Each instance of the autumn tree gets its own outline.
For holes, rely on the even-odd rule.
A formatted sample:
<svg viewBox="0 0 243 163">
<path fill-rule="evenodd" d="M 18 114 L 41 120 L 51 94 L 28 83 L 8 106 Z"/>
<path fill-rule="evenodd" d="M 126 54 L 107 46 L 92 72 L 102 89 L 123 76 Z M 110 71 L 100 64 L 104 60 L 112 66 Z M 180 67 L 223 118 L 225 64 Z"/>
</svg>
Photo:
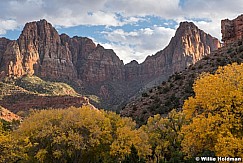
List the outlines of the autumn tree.
<svg viewBox="0 0 243 163">
<path fill-rule="evenodd" d="M 137 130 L 136 127 L 136 123 L 129 118 L 125 117 L 122 118 L 118 115 L 112 112 L 109 112 L 105 115 L 110 118 L 112 129 L 112 134 L 113 140 L 111 146 L 110 152 L 111 156 L 115 158 L 116 161 L 120 161 L 124 160 L 127 156 L 131 154 L 132 150 L 130 150 L 135 148 L 137 152 L 139 157 L 139 159 L 144 158 L 147 156 L 151 154 L 151 148 L 148 142 L 148 135 L 142 130 Z M 134 148 L 130 148 L 133 146 Z"/>
<path fill-rule="evenodd" d="M 0 163 L 3 162 L 3 163 L 10 162 L 17 162 L 17 161 L 27 157 L 27 156 L 24 152 L 24 148 L 29 144 L 24 141 L 21 145 L 19 144 L 17 139 L 16 139 L 12 136 L 12 132 L 9 127 L 10 122 L 6 122 L 0 121 Z"/>
<path fill-rule="evenodd" d="M 38 162 L 80 162 L 80 160 L 87 162 L 93 162 L 97 161 L 102 158 L 106 156 L 106 148 L 110 145 L 112 137 L 110 133 L 111 127 L 108 117 L 107 119 L 100 111 L 88 108 L 89 107 L 83 107 L 82 109 L 72 108 L 64 110 L 65 109 L 60 109 L 42 110 L 34 113 L 21 124 L 18 130 L 14 132 L 15 136 L 19 137 L 19 141 L 23 140 L 28 139 L 30 145 L 26 150 L 29 156 L 27 161 Z"/>
<path fill-rule="evenodd" d="M 191 97 L 185 101 L 183 108 L 183 112 L 186 116 L 186 118 L 189 122 L 188 125 L 184 125 L 182 129 L 182 134 L 184 137 L 182 144 L 183 150 L 190 158 L 201 154 L 204 152 L 210 151 L 214 154 L 218 156 L 243 157 L 243 117 L 242 119 L 243 111 L 243 64 L 240 65 L 234 64 L 223 67 L 219 67 L 215 74 L 206 73 L 200 76 L 196 81 L 193 88 L 195 93 L 195 97 Z"/>
<path fill-rule="evenodd" d="M 143 131 L 136 128 L 136 123 L 129 118 L 122 118 L 115 113 L 91 108 L 85 106 L 81 108 L 54 109 L 35 111 L 27 118 L 22 123 L 17 130 L 12 133 L 11 136 L 18 141 L 12 144 L 14 145 L 18 145 L 26 155 L 20 155 L 20 160 L 23 162 L 74 162 L 116 162 L 123 161 L 126 157 L 130 155 L 132 151 L 131 148 L 134 144 L 139 158 L 145 158 L 151 152 L 147 134 Z M 19 153 L 19 149 L 12 152 Z"/>
<path fill-rule="evenodd" d="M 182 159 L 181 146 L 180 147 L 181 138 L 179 134 L 182 126 L 184 123 L 184 116 L 181 112 L 177 112 L 173 109 L 168 115 L 167 117 L 161 117 L 159 114 L 149 118 L 146 125 L 142 126 L 141 129 L 145 131 L 149 136 L 149 142 L 152 147 L 152 160 L 157 161 L 155 162 L 162 161 L 166 161 L 177 162 Z"/>
</svg>

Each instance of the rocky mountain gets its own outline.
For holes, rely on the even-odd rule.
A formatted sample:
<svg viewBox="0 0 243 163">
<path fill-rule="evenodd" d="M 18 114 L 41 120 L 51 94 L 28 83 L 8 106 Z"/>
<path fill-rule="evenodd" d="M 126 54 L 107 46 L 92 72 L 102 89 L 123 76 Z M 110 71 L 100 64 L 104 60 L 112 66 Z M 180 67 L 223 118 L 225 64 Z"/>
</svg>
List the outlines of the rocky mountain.
<svg viewBox="0 0 243 163">
<path fill-rule="evenodd" d="M 138 65 L 134 61 L 129 64 L 125 66 L 127 76 L 129 80 L 141 78 L 148 82 L 149 78 L 154 80 L 161 77 L 163 82 L 164 77 L 167 77 L 176 72 L 179 72 L 183 70 L 187 67 L 195 63 L 206 55 L 210 54 L 211 51 L 218 49 L 221 45 L 219 41 L 215 38 L 201 30 L 191 22 L 181 22 L 174 36 L 171 40 L 168 46 L 163 50 L 158 52 L 152 56 L 148 56 L 142 64 Z"/>
<path fill-rule="evenodd" d="M 0 38 L 0 78 L 3 79 L 6 77 L 20 77 L 24 75 L 35 75 L 48 80 L 63 81 L 70 83 L 82 94 L 94 94 L 101 98 L 101 104 L 97 104 L 97 106 L 109 109 L 117 109 L 143 88 L 150 86 L 167 79 L 169 75 L 182 70 L 190 65 L 195 63 L 204 56 L 210 54 L 210 52 L 220 47 L 220 42 L 216 39 L 196 27 L 193 23 L 185 22 L 181 23 L 174 36 L 167 47 L 163 50 L 158 52 L 152 56 L 148 56 L 144 62 L 139 64 L 135 61 L 125 65 L 119 58 L 112 49 L 106 49 L 100 45 L 96 45 L 91 39 L 84 37 L 78 37 L 76 36 L 71 38 L 65 34 L 59 35 L 53 26 L 45 20 L 41 20 L 36 22 L 27 23 L 18 39 L 13 41 L 5 38 Z"/>
<path fill-rule="evenodd" d="M 148 117 L 157 114 L 166 114 L 173 109 L 181 109 L 185 99 L 189 97 L 194 95 L 193 89 L 193 85 L 194 81 L 201 73 L 205 72 L 214 73 L 219 66 L 224 66 L 235 62 L 239 63 L 243 63 L 243 32 L 239 32 L 243 30 L 243 16 L 240 16 L 235 19 L 231 21 L 227 19 L 222 21 L 222 34 L 225 46 L 222 47 L 217 50 L 213 51 L 210 55 L 205 56 L 194 64 L 190 66 L 181 72 L 176 73 L 170 76 L 168 80 L 163 82 L 159 85 L 148 90 L 143 92 L 140 96 L 133 100 L 124 107 L 121 111 L 121 116 L 127 116 L 132 117 L 141 124 L 145 123 Z M 231 24 L 229 29 L 227 22 L 230 22 Z M 227 34 L 232 33 L 231 36 Z"/>
</svg>

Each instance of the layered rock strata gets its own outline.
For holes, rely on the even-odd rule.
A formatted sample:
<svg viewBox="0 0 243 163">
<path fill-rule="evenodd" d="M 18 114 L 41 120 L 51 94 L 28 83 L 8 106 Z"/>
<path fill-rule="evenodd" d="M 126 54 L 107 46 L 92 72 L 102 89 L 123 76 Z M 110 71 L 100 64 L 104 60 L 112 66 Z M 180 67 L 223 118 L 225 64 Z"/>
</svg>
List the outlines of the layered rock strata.
<svg viewBox="0 0 243 163">
<path fill-rule="evenodd" d="M 221 22 L 221 26 L 222 40 L 226 45 L 234 42 L 243 38 L 243 15 L 241 15 L 236 18 L 232 20 L 226 19 L 222 20 Z"/>
</svg>

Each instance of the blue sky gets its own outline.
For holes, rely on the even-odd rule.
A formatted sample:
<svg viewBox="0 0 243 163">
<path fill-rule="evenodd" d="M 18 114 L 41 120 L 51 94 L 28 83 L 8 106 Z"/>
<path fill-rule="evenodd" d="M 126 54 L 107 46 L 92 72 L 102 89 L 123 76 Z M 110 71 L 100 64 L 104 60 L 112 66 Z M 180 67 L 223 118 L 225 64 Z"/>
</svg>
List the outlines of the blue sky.
<svg viewBox="0 0 243 163">
<path fill-rule="evenodd" d="M 17 39 L 26 22 L 36 21 L 41 19 L 45 19 L 53 25 L 57 29 L 60 34 L 65 33 L 72 37 L 76 35 L 78 36 L 89 37 L 106 48 L 112 48 L 124 63 L 127 63 L 134 59 L 141 63 L 147 56 L 154 54 L 158 51 L 163 49 L 169 42 L 180 22 L 185 21 L 192 21 L 201 29 L 221 40 L 220 27 L 220 20 L 226 18 L 233 19 L 242 13 L 243 0 L 235 0 L 231 1 L 227 0 L 145 0 L 58 0 L 0 0 L 0 37 L 6 37 L 12 39 Z"/>
</svg>

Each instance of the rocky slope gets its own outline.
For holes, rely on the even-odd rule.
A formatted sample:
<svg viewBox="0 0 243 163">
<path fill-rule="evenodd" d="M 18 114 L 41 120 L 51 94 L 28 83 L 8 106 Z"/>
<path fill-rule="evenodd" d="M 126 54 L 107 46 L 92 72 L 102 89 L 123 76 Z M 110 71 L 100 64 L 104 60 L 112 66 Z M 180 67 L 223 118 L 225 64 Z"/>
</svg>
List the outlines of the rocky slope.
<svg viewBox="0 0 243 163">
<path fill-rule="evenodd" d="M 93 108 L 93 106 L 89 103 L 89 99 L 80 95 L 74 91 L 71 87 L 66 84 L 58 82 L 47 82 L 37 77 L 33 76 L 29 77 L 30 76 L 25 76 L 15 80 L 11 79 L 7 81 L 0 82 L 0 107 L 3 107 L 14 113 L 18 113 L 19 111 L 23 112 L 27 112 L 31 109 L 36 109 L 59 108 L 67 108 L 72 106 L 79 107 L 85 105 L 87 105 Z"/>
<path fill-rule="evenodd" d="M 66 81 L 73 84 L 80 93 L 89 94 L 95 94 L 101 98 L 101 106 L 111 109 L 116 109 L 137 93 L 141 89 L 145 87 L 150 86 L 167 79 L 169 75 L 182 70 L 188 66 L 195 63 L 203 57 L 220 46 L 219 41 L 196 27 L 193 23 L 185 22 L 181 23 L 174 36 L 166 48 L 152 56 L 147 57 L 143 63 L 139 64 L 135 61 L 124 65 L 112 49 L 106 49 L 100 45 L 95 45 L 91 39 L 83 37 L 76 37 L 71 38 L 65 34 L 59 35 L 53 26 L 45 20 L 41 20 L 36 22 L 27 23 L 24 28 L 19 38 L 15 41 L 11 41 L 4 38 L 0 38 L 0 78 L 9 77 L 20 77 L 24 75 L 35 75 L 50 80 Z"/>
<path fill-rule="evenodd" d="M 189 97 L 195 95 L 192 88 L 194 81 L 201 73 L 206 72 L 214 73 L 217 70 L 218 66 L 224 66 L 235 62 L 239 63 L 243 63 L 243 33 L 237 32 L 239 36 L 233 35 L 229 35 L 226 37 L 228 31 L 225 30 L 225 21 L 222 21 L 222 31 L 223 39 L 226 44 L 221 48 L 204 57 L 193 65 L 190 66 L 186 69 L 181 72 L 173 74 L 168 80 L 163 82 L 159 85 L 150 89 L 150 90 L 143 92 L 140 96 L 133 100 L 124 107 L 121 112 L 121 115 L 133 117 L 136 120 L 141 124 L 145 123 L 148 117 L 157 114 L 166 114 L 174 108 L 181 109 L 185 99 Z M 242 16 L 240 16 L 231 22 L 238 22 L 233 25 L 233 29 L 238 29 L 238 31 L 242 31 L 243 27 L 242 25 L 243 21 Z"/>
<path fill-rule="evenodd" d="M 31 109 L 51 109 L 49 108 L 63 109 L 68 108 L 72 106 L 76 107 L 80 107 L 86 105 L 90 105 L 88 99 L 84 97 L 63 96 L 42 96 L 34 94 L 16 94 L 14 95 L 7 96 L 2 100 L 0 100 L 0 106 L 2 106 L 10 111 L 14 113 L 18 113 L 20 111 L 24 111 L 28 112 Z"/>
<path fill-rule="evenodd" d="M 0 120 L 4 120 L 5 121 L 10 122 L 14 120 L 19 121 L 21 121 L 21 117 L 15 114 L 4 108 L 0 106 Z"/>
</svg>

